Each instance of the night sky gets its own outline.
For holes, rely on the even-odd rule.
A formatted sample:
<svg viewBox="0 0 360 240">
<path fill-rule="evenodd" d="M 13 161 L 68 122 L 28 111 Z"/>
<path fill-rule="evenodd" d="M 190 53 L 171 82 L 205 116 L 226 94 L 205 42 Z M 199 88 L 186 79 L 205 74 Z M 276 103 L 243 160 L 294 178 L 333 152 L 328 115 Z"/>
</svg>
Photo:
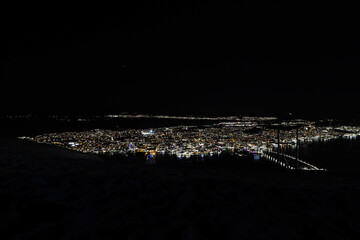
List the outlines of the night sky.
<svg viewBox="0 0 360 240">
<path fill-rule="evenodd" d="M 289 112 L 299 116 L 360 118 L 360 111 L 357 105 L 359 89 L 356 84 L 359 78 L 360 56 L 360 43 L 357 37 L 359 17 L 354 6 L 292 3 L 292 5 L 274 4 L 267 1 L 240 1 L 236 4 L 225 1 L 182 1 L 177 5 L 164 0 L 160 3 L 124 4 L 120 7 L 96 8 L 67 12 L 54 8 L 43 11 L 14 11 L 2 18 L 1 27 L 1 113 L 65 114 L 80 113 L 95 114 L 129 112 L 164 114 L 223 115 L 277 115 Z"/>
</svg>

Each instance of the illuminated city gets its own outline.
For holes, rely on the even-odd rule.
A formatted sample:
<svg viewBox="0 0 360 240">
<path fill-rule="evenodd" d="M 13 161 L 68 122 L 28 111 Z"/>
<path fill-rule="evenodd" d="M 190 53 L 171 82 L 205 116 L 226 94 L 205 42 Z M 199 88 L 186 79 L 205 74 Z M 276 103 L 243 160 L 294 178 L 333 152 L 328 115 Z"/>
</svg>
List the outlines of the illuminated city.
<svg viewBox="0 0 360 240">
<path fill-rule="evenodd" d="M 179 126 L 144 129 L 109 130 L 100 129 L 78 132 L 70 132 L 52 133 L 44 134 L 33 137 L 21 137 L 35 142 L 60 146 L 68 149 L 85 153 L 96 154 L 113 155 L 117 154 L 126 155 L 137 153 L 142 153 L 149 159 L 155 158 L 159 155 L 170 155 L 175 156 L 180 159 L 185 158 L 189 158 L 194 156 L 203 158 L 207 156 L 216 156 L 226 151 L 234 155 L 241 156 L 245 153 L 253 154 L 255 158 L 261 156 L 265 153 L 274 152 L 277 146 L 295 148 L 298 141 L 301 142 L 320 140 L 326 141 L 332 139 L 340 137 L 355 137 L 360 134 L 360 127 L 352 126 L 316 126 L 314 122 L 299 119 L 274 123 L 275 118 L 263 117 L 228 117 L 226 118 L 215 118 L 222 120 L 238 120 L 199 126 Z M 155 118 L 172 118 L 167 116 L 155 116 Z M 138 115 L 136 117 L 149 117 L 153 117 L 144 115 Z M 285 130 L 279 130 L 279 137 L 277 128 L 285 128 Z M 109 116 L 112 117 L 124 117 L 123 115 L 118 116 Z M 175 117 L 183 119 L 188 117 Z M 130 117 L 133 115 L 126 115 L 125 117 Z M 192 120 L 196 117 L 190 117 Z M 296 133 L 298 130 L 298 139 Z"/>
<path fill-rule="evenodd" d="M 75 1 L 70 4 L 37 4 L 33 2 L 3 6 L 0 53 L 1 102 L 0 117 L 0 240 L 127 239 L 171 240 L 242 239 L 360 239 L 360 120 L 359 95 L 360 63 L 359 6 L 343 1 L 230 1 L 207 1 L 117 1 L 115 5 L 88 2 L 77 7 Z"/>
</svg>

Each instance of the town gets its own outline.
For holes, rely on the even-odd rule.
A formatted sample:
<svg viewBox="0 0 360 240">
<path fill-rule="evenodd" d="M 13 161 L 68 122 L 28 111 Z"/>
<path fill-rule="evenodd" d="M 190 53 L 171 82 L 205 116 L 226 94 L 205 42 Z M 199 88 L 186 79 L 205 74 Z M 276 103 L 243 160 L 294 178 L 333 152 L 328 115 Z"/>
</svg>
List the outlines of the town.
<svg viewBox="0 0 360 240">
<path fill-rule="evenodd" d="M 31 137 L 20 137 L 39 143 L 50 144 L 85 153 L 96 154 L 105 154 L 109 155 L 120 154 L 127 155 L 137 153 L 142 153 L 149 158 L 154 158 L 159 155 L 169 154 L 181 158 L 188 158 L 192 156 L 196 156 L 200 157 L 217 155 L 225 151 L 235 154 L 240 155 L 244 152 L 252 154 L 260 155 L 265 151 L 270 151 L 277 147 L 279 144 L 294 147 L 299 142 L 319 140 L 328 140 L 340 137 L 353 137 L 360 134 L 360 127 L 354 126 L 338 126 L 336 127 L 327 125 L 315 126 L 315 123 L 307 120 L 296 120 L 285 122 L 269 123 L 274 119 L 270 118 L 246 118 L 241 121 L 231 121 L 199 126 L 184 126 L 164 127 L 148 129 L 107 130 L 97 129 L 88 131 L 76 132 L 49 133 Z"/>
</svg>

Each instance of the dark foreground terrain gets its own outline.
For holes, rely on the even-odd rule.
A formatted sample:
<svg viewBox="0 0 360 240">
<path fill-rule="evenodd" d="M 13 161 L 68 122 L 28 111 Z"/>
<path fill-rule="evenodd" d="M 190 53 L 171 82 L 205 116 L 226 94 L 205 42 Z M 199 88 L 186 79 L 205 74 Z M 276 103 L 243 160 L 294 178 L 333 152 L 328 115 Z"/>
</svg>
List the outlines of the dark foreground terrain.
<svg viewBox="0 0 360 240">
<path fill-rule="evenodd" d="M 10 151 L 0 154 L 0 225 L 1 239 L 211 239 L 306 239 L 360 239 L 360 177 L 355 174 L 323 172 L 297 172 L 274 170 L 260 170 L 236 168 L 217 168 L 198 166 L 164 166 L 136 165 L 83 157 L 55 157 L 50 154 L 43 155 L 26 150 L 20 154 Z"/>
</svg>

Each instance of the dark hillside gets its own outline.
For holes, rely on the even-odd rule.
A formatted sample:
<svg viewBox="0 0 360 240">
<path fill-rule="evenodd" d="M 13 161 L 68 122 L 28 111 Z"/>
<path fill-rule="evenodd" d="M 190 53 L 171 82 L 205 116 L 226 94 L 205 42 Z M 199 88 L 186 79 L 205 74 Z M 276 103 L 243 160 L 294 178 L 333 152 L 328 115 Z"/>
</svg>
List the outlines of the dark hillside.
<svg viewBox="0 0 360 240">
<path fill-rule="evenodd" d="M 270 238 L 299 239 L 314 237 L 330 239 L 359 239 L 360 183 L 360 176 L 320 172 L 301 172 L 234 169 L 216 169 L 197 167 L 165 167 L 145 165 L 134 165 L 80 158 L 48 159 L 32 155 L 2 154 L 0 161 L 0 231 L 3 239 L 100 239 L 116 239 L 120 236 L 132 239 L 209 239 L 214 237 L 224 239 L 237 239 L 249 236 L 258 239 Z"/>
</svg>

